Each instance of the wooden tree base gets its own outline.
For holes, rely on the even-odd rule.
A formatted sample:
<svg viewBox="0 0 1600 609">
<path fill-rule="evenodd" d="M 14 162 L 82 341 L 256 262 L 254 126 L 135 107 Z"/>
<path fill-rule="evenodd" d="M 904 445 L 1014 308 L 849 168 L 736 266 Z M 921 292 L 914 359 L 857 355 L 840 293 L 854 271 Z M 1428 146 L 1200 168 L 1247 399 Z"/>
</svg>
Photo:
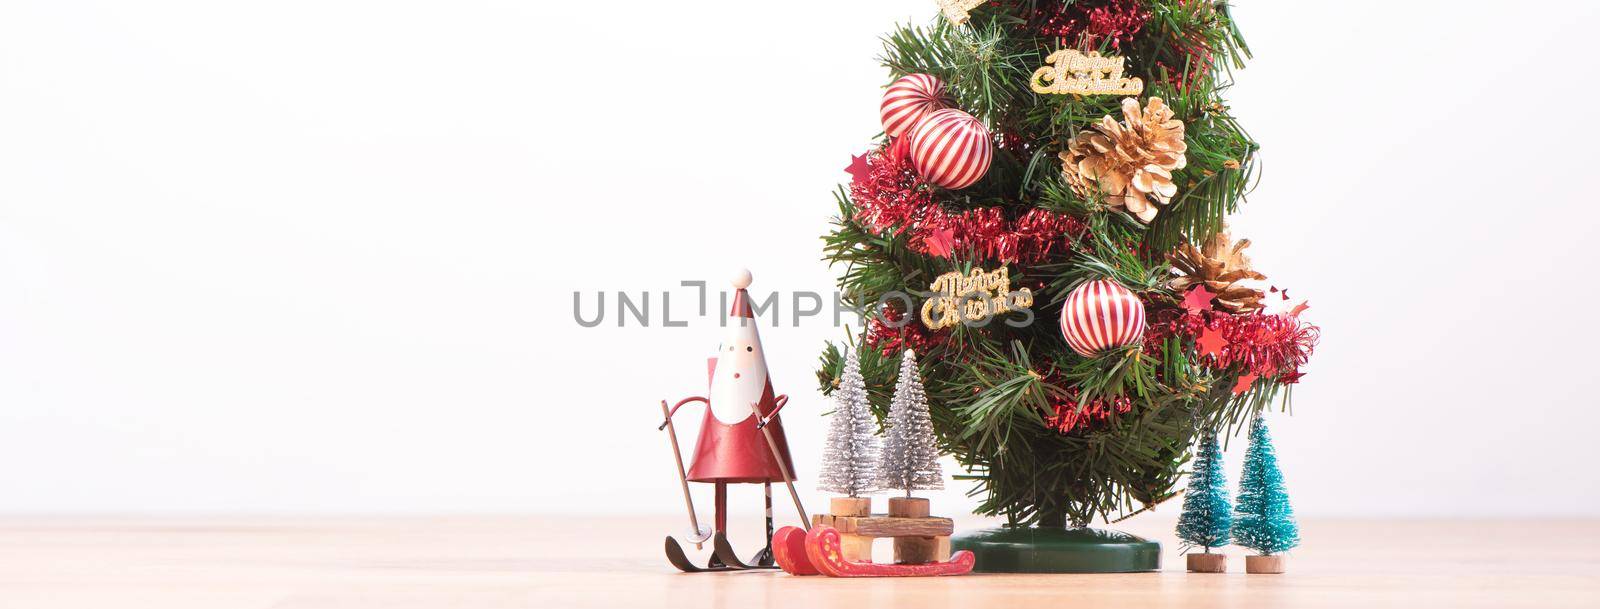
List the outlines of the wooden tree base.
<svg viewBox="0 0 1600 609">
<path fill-rule="evenodd" d="M 891 497 L 888 501 L 889 506 L 888 515 L 892 517 L 913 518 L 926 518 L 930 516 L 930 502 L 927 498 L 905 497 Z"/>
<path fill-rule="evenodd" d="M 835 497 L 830 499 L 830 516 L 869 516 L 871 512 L 871 497 Z"/>
<path fill-rule="evenodd" d="M 1189 572 L 1206 573 L 1225 573 L 1227 569 L 1226 556 L 1222 554 L 1202 553 L 1189 553 L 1187 557 L 1187 568 Z"/>
<path fill-rule="evenodd" d="M 1246 572 L 1252 574 L 1283 574 L 1286 570 L 1286 558 L 1281 555 L 1253 555 L 1246 557 Z"/>
</svg>

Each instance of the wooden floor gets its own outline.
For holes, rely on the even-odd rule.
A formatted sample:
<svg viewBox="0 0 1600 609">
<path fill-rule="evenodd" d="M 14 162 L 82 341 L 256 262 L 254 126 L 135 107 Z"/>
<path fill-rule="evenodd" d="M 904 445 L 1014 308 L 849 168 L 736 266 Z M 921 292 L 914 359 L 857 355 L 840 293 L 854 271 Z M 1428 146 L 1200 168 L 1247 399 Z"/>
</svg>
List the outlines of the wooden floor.
<svg viewBox="0 0 1600 609">
<path fill-rule="evenodd" d="M 1230 574 L 1185 574 L 1170 535 L 1170 521 L 1146 518 L 1119 528 L 1162 540 L 1164 572 L 1132 575 L 972 576 L 930 579 L 837 580 L 793 577 L 773 572 L 692 575 L 675 573 L 659 555 L 663 535 L 681 528 L 674 518 L 441 517 L 437 518 L 278 518 L 200 518 L 0 519 L 0 608 L 184 609 L 283 608 L 498 608 L 675 607 L 749 609 L 776 607 L 922 608 L 1219 607 L 1408 607 L 1600 607 L 1600 521 L 1311 521 L 1302 523 L 1305 545 L 1292 555 L 1289 575 L 1244 575 L 1241 549 L 1231 548 Z M 739 551 L 749 554 L 759 533 L 752 528 Z"/>
</svg>

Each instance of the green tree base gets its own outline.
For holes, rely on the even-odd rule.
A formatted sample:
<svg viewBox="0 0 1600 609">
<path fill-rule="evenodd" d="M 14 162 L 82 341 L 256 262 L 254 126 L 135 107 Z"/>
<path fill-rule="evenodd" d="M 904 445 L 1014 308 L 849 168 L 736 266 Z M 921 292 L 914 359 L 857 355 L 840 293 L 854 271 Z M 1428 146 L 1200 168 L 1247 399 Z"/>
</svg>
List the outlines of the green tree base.
<svg viewBox="0 0 1600 609">
<path fill-rule="evenodd" d="M 965 533 L 952 539 L 952 550 L 971 550 L 976 556 L 975 571 L 993 573 L 1110 573 L 1155 571 L 1160 569 L 1161 547 L 1159 543 L 1117 531 L 1089 528 L 1041 527 L 998 527 Z"/>
</svg>

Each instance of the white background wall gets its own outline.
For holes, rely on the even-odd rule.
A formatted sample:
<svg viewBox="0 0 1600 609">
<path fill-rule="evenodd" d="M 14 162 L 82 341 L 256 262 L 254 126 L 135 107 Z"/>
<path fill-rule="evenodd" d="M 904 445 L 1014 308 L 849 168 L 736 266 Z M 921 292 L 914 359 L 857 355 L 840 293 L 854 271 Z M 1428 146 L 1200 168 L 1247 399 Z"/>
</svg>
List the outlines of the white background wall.
<svg viewBox="0 0 1600 609">
<path fill-rule="evenodd" d="M 834 273 L 818 261 L 834 188 L 848 159 L 877 131 L 877 37 L 899 20 L 932 18 L 932 1 L 664 2 L 102 2 L 46 0 L 0 3 L 0 512 L 191 512 L 672 511 L 680 508 L 665 438 L 655 430 L 658 400 L 702 392 L 704 357 L 721 338 L 713 319 L 693 318 L 683 279 L 721 284 L 736 265 L 754 269 L 758 290 L 830 290 Z M 1241 2 L 1236 14 L 1257 56 L 1232 94 L 1235 111 L 1264 147 L 1264 182 L 1234 224 L 1273 281 L 1309 298 L 1325 337 L 1291 416 L 1273 419 L 1295 506 L 1308 515 L 1600 515 L 1600 484 L 1594 474 L 1596 282 L 1589 244 L 1600 222 L 1595 193 L 1594 2 L 1541 0 L 1487 9 L 1452 1 Z M 797 396 L 788 425 L 803 477 L 815 467 L 822 429 L 812 367 L 823 342 L 844 332 L 815 317 L 797 327 L 763 328 L 778 390 Z M 633 327 L 579 328 L 572 316 L 572 291 L 674 291 L 677 329 Z M 958 485 L 940 501 L 965 503 Z"/>
</svg>

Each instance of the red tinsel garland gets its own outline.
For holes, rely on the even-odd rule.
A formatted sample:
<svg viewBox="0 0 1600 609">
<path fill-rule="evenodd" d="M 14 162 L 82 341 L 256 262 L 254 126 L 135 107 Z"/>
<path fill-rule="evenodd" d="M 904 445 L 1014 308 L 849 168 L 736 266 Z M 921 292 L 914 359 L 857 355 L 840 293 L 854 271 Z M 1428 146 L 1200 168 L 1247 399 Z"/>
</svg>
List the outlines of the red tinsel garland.
<svg viewBox="0 0 1600 609">
<path fill-rule="evenodd" d="M 909 230 L 909 248 L 924 255 L 947 256 L 953 253 L 973 253 L 984 258 L 1001 261 L 1029 263 L 1043 261 L 1059 248 L 1070 247 L 1087 232 L 1087 225 L 1074 217 L 1034 208 L 1014 220 L 1008 220 L 1001 209 L 995 207 L 953 212 L 946 211 L 934 202 L 931 188 L 921 180 L 906 158 L 892 145 L 870 154 L 866 160 L 868 171 L 866 178 L 852 183 L 850 187 L 852 201 L 857 205 L 856 221 L 877 235 Z"/>
<path fill-rule="evenodd" d="M 1202 364 L 1217 370 L 1229 370 L 1252 374 L 1287 384 L 1296 383 L 1303 375 L 1299 368 L 1308 362 L 1320 337 L 1320 328 L 1304 322 L 1294 315 L 1271 315 L 1265 314 L 1231 315 L 1215 311 L 1204 311 L 1197 313 L 1184 313 L 1169 321 L 1153 324 L 1146 336 L 1145 349 L 1159 351 L 1161 340 L 1168 336 L 1178 335 L 1191 340 L 1197 339 L 1206 328 L 1220 332 L 1227 343 L 1218 354 L 1199 355 Z"/>
<path fill-rule="evenodd" d="M 882 150 L 869 153 L 866 162 L 869 171 L 866 178 L 853 181 L 850 186 L 851 199 L 858 207 L 853 219 L 876 234 L 911 224 L 914 219 L 920 216 L 920 211 L 933 205 L 932 189 L 918 175 L 907 158 L 902 155 L 886 154 Z"/>
<path fill-rule="evenodd" d="M 1076 218 L 1033 208 L 1014 221 L 1008 221 L 999 208 L 974 209 L 952 214 L 940 208 L 930 208 L 912 232 L 911 248 L 921 253 L 931 255 L 937 253 L 928 244 L 929 238 L 940 232 L 949 231 L 955 252 L 973 252 L 987 259 L 1032 263 L 1044 260 L 1058 247 L 1068 247 L 1079 239 L 1088 228 Z"/>
</svg>

